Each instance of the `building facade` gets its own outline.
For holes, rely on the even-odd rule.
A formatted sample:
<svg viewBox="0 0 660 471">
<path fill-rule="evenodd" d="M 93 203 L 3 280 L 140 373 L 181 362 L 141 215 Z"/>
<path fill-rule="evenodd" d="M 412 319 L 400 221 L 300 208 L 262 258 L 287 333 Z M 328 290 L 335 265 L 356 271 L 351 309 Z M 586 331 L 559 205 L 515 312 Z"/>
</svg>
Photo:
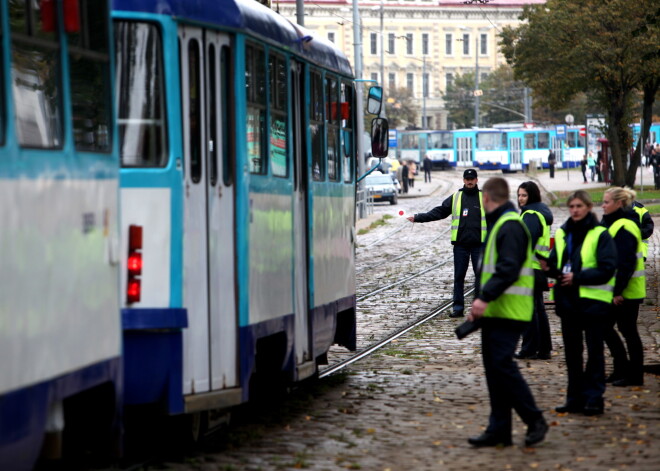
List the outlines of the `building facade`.
<svg viewBox="0 0 660 471">
<path fill-rule="evenodd" d="M 442 98 L 449 84 L 457 76 L 477 70 L 480 79 L 506 61 L 497 46 L 497 35 L 505 25 L 517 25 L 525 4 L 543 4 L 546 0 L 491 0 L 486 3 L 465 4 L 463 0 L 385 0 L 381 1 L 359 1 L 363 70 L 360 78 L 375 80 L 384 87 L 386 96 L 391 89 L 407 88 L 412 95 L 417 108 L 417 122 L 407 125 L 432 129 L 447 129 L 448 121 Z M 353 9 L 352 1 L 330 0 L 317 0 L 313 2 L 304 2 L 304 26 L 320 36 L 328 39 L 338 45 L 355 65 Z M 296 0 L 274 0 L 270 6 L 292 21 L 296 21 Z M 397 106 L 390 99 L 387 106 Z"/>
</svg>

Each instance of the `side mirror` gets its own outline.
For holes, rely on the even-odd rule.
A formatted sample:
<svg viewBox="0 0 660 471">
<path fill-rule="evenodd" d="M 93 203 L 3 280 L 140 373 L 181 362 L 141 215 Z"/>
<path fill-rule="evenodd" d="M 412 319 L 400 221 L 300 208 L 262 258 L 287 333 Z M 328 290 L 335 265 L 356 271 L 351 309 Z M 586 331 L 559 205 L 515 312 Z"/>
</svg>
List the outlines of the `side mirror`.
<svg viewBox="0 0 660 471">
<path fill-rule="evenodd" d="M 371 142 L 372 156 L 382 158 L 388 156 L 389 144 L 389 128 L 387 119 L 381 118 L 376 118 L 372 120 L 371 135 Z"/>
<path fill-rule="evenodd" d="M 378 115 L 381 111 L 383 95 L 382 87 L 378 86 L 371 86 L 368 92 L 367 111 L 371 114 Z"/>
</svg>

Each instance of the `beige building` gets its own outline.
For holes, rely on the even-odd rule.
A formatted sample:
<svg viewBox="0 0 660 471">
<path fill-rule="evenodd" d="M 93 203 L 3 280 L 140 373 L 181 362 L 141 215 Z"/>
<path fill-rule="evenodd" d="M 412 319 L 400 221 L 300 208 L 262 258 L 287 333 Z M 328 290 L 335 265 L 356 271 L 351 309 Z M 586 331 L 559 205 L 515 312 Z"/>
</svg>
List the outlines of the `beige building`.
<svg viewBox="0 0 660 471">
<path fill-rule="evenodd" d="M 480 79 L 505 61 L 497 46 L 497 35 L 503 26 L 516 24 L 525 4 L 544 4 L 546 0 L 491 0 L 486 3 L 465 4 L 463 0 L 387 0 L 383 1 L 359 1 L 359 10 L 362 26 L 362 78 L 375 80 L 385 87 L 385 93 L 392 88 L 406 88 L 411 91 L 418 108 L 418 122 L 409 124 L 422 128 L 426 116 L 426 127 L 430 129 L 446 129 L 448 124 L 442 98 L 447 86 L 456 75 L 475 71 L 478 66 Z M 352 1 L 317 1 L 304 3 L 304 26 L 338 45 L 354 64 L 354 35 Z M 296 18 L 296 0 L 274 0 L 270 6 L 294 22 Z"/>
</svg>

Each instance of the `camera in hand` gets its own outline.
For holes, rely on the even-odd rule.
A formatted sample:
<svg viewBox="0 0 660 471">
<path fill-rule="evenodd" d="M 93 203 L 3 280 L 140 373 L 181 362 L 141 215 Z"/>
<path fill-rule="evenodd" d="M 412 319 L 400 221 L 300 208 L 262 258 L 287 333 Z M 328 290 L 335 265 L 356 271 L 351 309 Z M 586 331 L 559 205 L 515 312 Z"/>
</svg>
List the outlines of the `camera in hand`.
<svg viewBox="0 0 660 471">
<path fill-rule="evenodd" d="M 459 325 L 455 330 L 455 334 L 459 340 L 464 338 L 481 327 L 481 319 L 477 319 L 473 321 L 468 320 Z"/>
</svg>

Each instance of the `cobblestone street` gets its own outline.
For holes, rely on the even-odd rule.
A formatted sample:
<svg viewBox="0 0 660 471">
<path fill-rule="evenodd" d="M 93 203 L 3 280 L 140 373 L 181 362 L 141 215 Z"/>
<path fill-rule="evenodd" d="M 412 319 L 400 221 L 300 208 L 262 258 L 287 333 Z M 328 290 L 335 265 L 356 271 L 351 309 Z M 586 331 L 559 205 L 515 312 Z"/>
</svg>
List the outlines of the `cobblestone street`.
<svg viewBox="0 0 660 471">
<path fill-rule="evenodd" d="M 408 333 L 374 355 L 349 366 L 349 370 L 296 390 L 284 402 L 273 402 L 243 416 L 240 423 L 207 444 L 205 451 L 180 462 L 164 462 L 164 469 L 251 470 L 308 469 L 313 471 L 351 469 L 382 471 L 443 470 L 470 470 L 657 471 L 660 465 L 660 386 L 657 375 L 660 369 L 660 323 L 658 319 L 660 256 L 660 219 L 656 218 L 647 267 L 648 295 L 640 310 L 639 327 L 645 349 L 645 385 L 641 387 L 607 388 L 605 415 L 592 417 L 554 413 L 554 407 L 564 402 L 566 379 L 559 323 L 552 307 L 548 306 L 554 349 L 551 360 L 521 360 L 517 361 L 551 427 L 545 441 L 533 448 L 523 447 L 526 426 L 514 416 L 514 447 L 499 449 L 474 449 L 465 440 L 484 431 L 490 409 L 480 353 L 480 333 L 476 333 L 458 342 L 453 329 L 462 321 L 442 315 Z M 427 312 L 430 298 L 435 302 L 450 296 L 452 279 L 446 270 L 444 285 L 438 288 L 430 277 L 414 283 L 414 288 L 395 288 L 380 309 L 402 320 Z M 380 251 L 358 249 L 358 292 L 385 273 L 367 270 L 384 250 L 397 253 L 397 244 L 412 248 L 429 242 L 444 226 L 432 228 L 431 224 L 448 224 L 447 220 L 402 230 L 392 241 L 384 242 Z M 424 255 L 411 255 L 405 270 L 418 270 L 451 255 L 448 236 L 433 242 Z M 397 218 L 357 238 L 362 249 L 405 222 Z M 389 328 L 372 317 L 378 310 L 375 304 L 366 310 L 367 301 L 358 302 L 358 318 L 368 317 L 372 337 Z M 555 220 L 553 231 L 567 219 L 566 209 L 554 208 Z M 440 204 L 437 196 L 433 201 L 410 201 L 410 211 L 420 211 L 417 207 Z M 369 340 L 364 331 L 358 347 L 364 347 Z"/>
</svg>

